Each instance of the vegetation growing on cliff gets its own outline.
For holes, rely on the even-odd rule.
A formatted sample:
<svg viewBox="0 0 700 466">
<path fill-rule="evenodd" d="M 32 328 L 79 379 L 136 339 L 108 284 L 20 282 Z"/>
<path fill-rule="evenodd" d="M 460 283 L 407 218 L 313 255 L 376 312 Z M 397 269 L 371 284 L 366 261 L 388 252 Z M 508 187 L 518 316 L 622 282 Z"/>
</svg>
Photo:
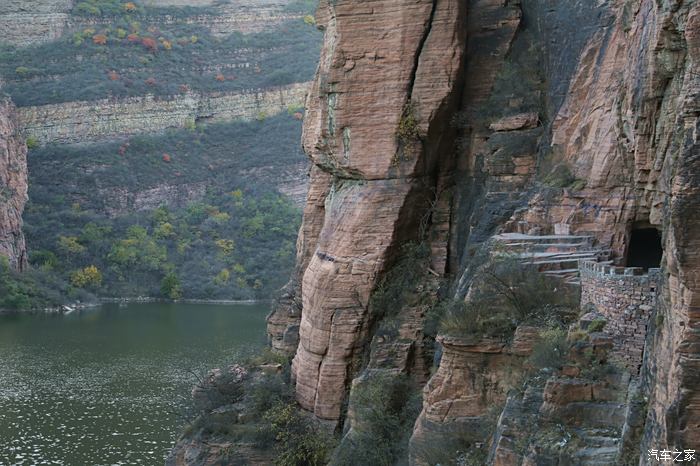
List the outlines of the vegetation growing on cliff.
<svg viewBox="0 0 700 466">
<path fill-rule="evenodd" d="M 350 466 L 359 464 L 386 465 L 400 464 L 408 457 L 408 442 L 412 428 L 421 406 L 420 392 L 409 377 L 404 375 L 389 374 L 382 371 L 368 372 L 365 377 L 358 381 L 356 386 L 352 391 L 350 405 L 353 412 L 353 428 L 345 437 L 334 454 L 332 462 L 333 466 Z"/>
<path fill-rule="evenodd" d="M 81 291 L 86 289 L 103 296 L 151 296 L 169 298 L 249 299 L 269 296 L 283 285 L 294 261 L 295 239 L 300 220 L 300 211 L 270 185 L 281 169 L 304 160 L 296 143 L 300 122 L 292 116 L 285 114 L 259 122 L 221 124 L 199 127 L 193 132 L 183 129 L 156 136 L 141 136 L 125 141 L 79 146 L 49 146 L 29 151 L 30 200 L 24 213 L 32 267 L 52 272 Z M 140 208 L 133 205 L 138 196 L 148 199 L 152 196 L 172 204 L 158 207 L 158 203 Z M 94 267 L 101 278 L 84 279 L 86 267 Z M 176 201 L 176 192 L 181 192 L 182 200 Z M 274 137 L 276 144 L 267 144 Z"/>
<path fill-rule="evenodd" d="M 281 466 L 319 466 L 327 464 L 335 443 L 332 433 L 315 419 L 297 406 L 289 379 L 289 362 L 263 350 L 258 356 L 247 358 L 225 370 L 217 370 L 204 377 L 200 377 L 193 393 L 196 416 L 186 428 L 182 440 L 195 439 L 203 445 L 225 443 L 230 446 L 217 454 L 228 464 L 247 464 L 246 451 L 254 450 L 256 456 L 264 458 L 270 464 Z"/>
<path fill-rule="evenodd" d="M 509 337 L 520 323 L 536 323 L 542 325 L 560 324 L 571 320 L 577 311 L 576 295 L 566 285 L 537 271 L 536 266 L 522 263 L 517 258 L 495 255 L 478 271 L 467 302 L 448 302 L 440 304 L 441 321 L 440 326 L 441 332 L 449 335 L 477 337 L 485 335 Z"/>
<path fill-rule="evenodd" d="M 0 74 L 5 80 L 4 91 L 11 95 L 16 105 L 21 106 L 154 94 L 160 96 L 183 94 L 190 92 L 229 92 L 262 88 L 306 81 L 313 75 L 318 55 L 319 32 L 300 18 L 286 21 L 269 30 L 247 34 L 233 33 L 226 37 L 217 37 L 188 17 L 216 13 L 206 8 L 147 8 L 136 2 L 134 10 L 125 8 L 130 2 L 106 0 L 90 0 L 77 3 L 72 14 L 98 19 L 54 42 L 22 48 L 0 45 Z M 294 2 L 289 7 L 291 14 L 312 13 L 313 7 L 307 2 Z"/>
</svg>

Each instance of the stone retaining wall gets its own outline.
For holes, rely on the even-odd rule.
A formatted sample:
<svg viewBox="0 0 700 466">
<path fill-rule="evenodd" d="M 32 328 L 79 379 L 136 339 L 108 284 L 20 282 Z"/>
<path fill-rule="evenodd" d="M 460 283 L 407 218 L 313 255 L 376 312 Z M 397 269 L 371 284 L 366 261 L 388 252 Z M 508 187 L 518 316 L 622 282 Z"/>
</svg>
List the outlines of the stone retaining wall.
<svg viewBox="0 0 700 466">
<path fill-rule="evenodd" d="M 637 374 L 641 365 L 649 319 L 656 304 L 657 292 L 660 276 L 660 269 L 651 269 L 647 272 L 637 267 L 616 267 L 583 260 L 579 264 L 581 284 L 581 307 L 591 304 L 608 320 L 603 331 L 613 336 L 614 346 L 611 356 L 613 360 L 630 370 L 633 374 Z"/>
</svg>

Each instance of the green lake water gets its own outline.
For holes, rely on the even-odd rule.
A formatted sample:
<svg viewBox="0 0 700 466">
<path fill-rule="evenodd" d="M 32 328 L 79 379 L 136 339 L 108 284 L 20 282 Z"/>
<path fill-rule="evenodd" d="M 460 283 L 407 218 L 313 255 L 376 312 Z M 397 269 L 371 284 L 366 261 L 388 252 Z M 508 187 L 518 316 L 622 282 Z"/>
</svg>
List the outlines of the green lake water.
<svg viewBox="0 0 700 466">
<path fill-rule="evenodd" d="M 264 342 L 264 322 L 268 304 L 233 305 L 148 303 L 144 304 L 110 305 L 69 315 L 24 315 L 0 316 L 0 465 L 60 464 L 64 465 L 163 464 L 164 458 L 188 415 L 189 393 L 197 374 L 234 362 L 239 354 L 259 348 Z"/>
</svg>

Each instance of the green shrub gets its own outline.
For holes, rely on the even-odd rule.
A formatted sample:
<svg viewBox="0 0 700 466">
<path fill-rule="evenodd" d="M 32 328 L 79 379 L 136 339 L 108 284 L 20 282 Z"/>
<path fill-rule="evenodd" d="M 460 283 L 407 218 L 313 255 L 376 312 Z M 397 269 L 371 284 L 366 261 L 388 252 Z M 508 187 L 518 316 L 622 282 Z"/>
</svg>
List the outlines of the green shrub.
<svg viewBox="0 0 700 466">
<path fill-rule="evenodd" d="M 392 165 L 397 165 L 401 159 L 408 160 L 410 156 L 409 152 L 411 144 L 420 138 L 419 126 L 416 114 L 416 109 L 413 103 L 409 101 L 403 107 L 396 132 L 396 137 L 400 148 L 392 161 Z"/>
<path fill-rule="evenodd" d="M 26 140 L 26 144 L 28 149 L 34 149 L 40 146 L 39 142 L 37 138 L 32 136 L 29 136 Z"/>
<path fill-rule="evenodd" d="M 96 266 L 91 265 L 82 269 L 74 271 L 71 275 L 70 280 L 72 285 L 80 288 L 93 287 L 99 287 L 102 282 L 102 274 Z"/>
<path fill-rule="evenodd" d="M 42 309 L 65 303 L 69 285 L 64 281 L 60 279 L 51 271 L 51 267 L 39 269 L 33 269 L 20 273 L 10 270 L 9 262 L 6 257 L 0 255 L 0 309 L 19 310 Z M 76 291 L 78 298 L 85 302 L 90 301 L 92 297 L 88 292 Z M 47 260 L 51 261 L 51 256 L 45 256 Z M 42 253 L 37 256 L 42 258 Z"/>
<path fill-rule="evenodd" d="M 31 70 L 29 68 L 22 66 L 20 66 L 15 69 L 15 73 L 19 76 L 26 76 L 30 74 Z"/>
<path fill-rule="evenodd" d="M 557 369 L 564 363 L 568 353 L 569 345 L 566 331 L 560 328 L 551 328 L 541 332 L 539 340 L 533 348 L 533 352 L 529 358 L 529 363 L 534 367 L 538 369 L 549 368 Z"/>
<path fill-rule="evenodd" d="M 332 437 L 308 415 L 303 414 L 295 404 L 280 404 L 271 407 L 265 414 L 264 418 L 266 425 L 263 429 L 268 431 L 274 440 L 275 460 L 275 466 L 319 466 L 327 464 L 328 457 L 332 451 L 334 444 Z"/>
<path fill-rule="evenodd" d="M 385 465 L 393 465 L 401 458 L 407 456 L 408 441 L 416 418 L 420 411 L 421 403 L 419 392 L 408 376 L 390 374 L 382 371 L 370 371 L 352 388 L 350 404 L 355 420 L 352 434 L 345 437 L 334 454 L 332 462 L 335 466 L 347 466 L 360 464 Z"/>
<path fill-rule="evenodd" d="M 166 274 L 161 283 L 161 295 L 169 299 L 176 300 L 180 299 L 182 295 L 181 283 L 179 278 L 176 273 L 171 271 Z"/>
<path fill-rule="evenodd" d="M 607 322 L 604 318 L 597 318 L 590 322 L 590 323 L 587 329 L 590 332 L 598 332 L 603 330 Z"/>
<path fill-rule="evenodd" d="M 551 319 L 556 319 L 560 312 L 559 308 L 577 309 L 578 301 L 576 293 L 561 281 L 540 273 L 535 265 L 524 263 L 519 258 L 506 255 L 497 255 L 479 272 L 480 278 L 473 291 L 476 301 L 486 302 L 490 301 L 504 308 L 509 308 L 518 322 L 534 322 L 547 323 Z"/>
<path fill-rule="evenodd" d="M 593 380 L 603 380 L 612 375 L 622 372 L 622 368 L 613 362 L 609 361 L 602 362 L 591 358 L 591 363 L 582 368 L 581 376 Z"/>
<path fill-rule="evenodd" d="M 428 267 L 429 250 L 425 243 L 408 243 L 402 246 L 398 260 L 384 276 L 372 294 L 370 307 L 376 318 L 395 316 L 408 298 L 415 294 L 417 287 L 425 275 L 425 271 Z"/>
<path fill-rule="evenodd" d="M 407 102 L 403 107 L 397 130 L 397 138 L 401 144 L 405 145 L 415 140 L 419 137 L 419 128 L 416 113 L 415 105 L 411 102 Z"/>
<path fill-rule="evenodd" d="M 487 303 L 452 301 L 447 306 L 447 311 L 441 317 L 439 328 L 441 333 L 452 336 L 479 338 L 483 336 L 500 337 L 507 337 L 513 332 L 518 323 L 517 319 L 509 309 L 495 306 L 489 308 Z"/>
<path fill-rule="evenodd" d="M 87 249 L 84 245 L 80 244 L 79 239 L 74 236 L 58 236 L 58 247 L 64 254 L 69 255 L 77 255 L 85 253 Z"/>
<path fill-rule="evenodd" d="M 524 264 L 517 258 L 497 253 L 477 271 L 469 295 L 469 302 L 449 302 L 435 312 L 443 313 L 440 319 L 440 329 L 444 334 L 477 338 L 483 335 L 508 337 L 519 324 L 526 323 L 545 325 L 567 322 L 574 317 L 574 311 L 577 307 L 577 298 L 574 292 L 561 282 L 538 272 L 534 265 Z"/>
</svg>

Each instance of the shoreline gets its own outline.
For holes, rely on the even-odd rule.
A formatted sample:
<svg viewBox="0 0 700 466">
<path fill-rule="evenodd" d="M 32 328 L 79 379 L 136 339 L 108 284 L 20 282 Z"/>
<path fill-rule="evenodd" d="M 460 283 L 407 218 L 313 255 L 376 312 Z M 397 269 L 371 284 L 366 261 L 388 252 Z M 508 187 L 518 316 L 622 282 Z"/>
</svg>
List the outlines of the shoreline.
<svg viewBox="0 0 700 466">
<path fill-rule="evenodd" d="M 151 303 L 194 304 L 229 305 L 251 305 L 261 303 L 272 303 L 275 299 L 227 300 L 199 299 L 192 299 L 170 300 L 152 297 L 103 297 L 94 302 L 84 303 L 80 302 L 39 309 L 27 309 L 23 310 L 13 309 L 0 309 L 0 316 L 24 314 L 49 314 L 66 315 L 76 312 L 80 312 L 84 310 L 98 308 L 105 304 Z"/>
<path fill-rule="evenodd" d="M 109 303 L 153 303 L 157 302 L 166 303 L 202 304 L 217 304 L 221 305 L 234 304 L 252 304 L 268 302 L 272 302 L 273 298 L 267 299 L 232 300 L 220 299 L 221 300 L 209 299 L 190 299 L 170 300 L 161 298 L 149 297 L 125 297 L 121 298 L 113 297 L 104 297 L 99 299 L 97 305 Z"/>
</svg>

